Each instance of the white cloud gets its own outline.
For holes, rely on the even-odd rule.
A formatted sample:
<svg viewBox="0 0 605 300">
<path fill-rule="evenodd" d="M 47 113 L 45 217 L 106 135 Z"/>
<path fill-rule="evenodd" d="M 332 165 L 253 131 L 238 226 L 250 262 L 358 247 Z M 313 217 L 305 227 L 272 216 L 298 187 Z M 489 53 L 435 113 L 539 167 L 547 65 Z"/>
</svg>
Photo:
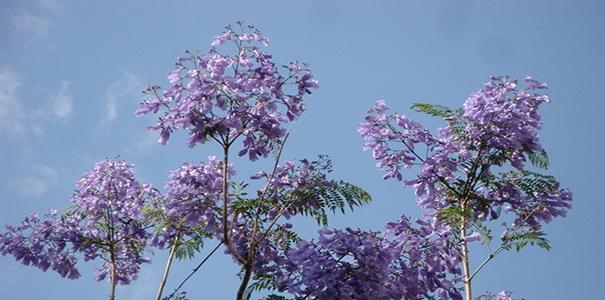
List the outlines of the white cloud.
<svg viewBox="0 0 605 300">
<path fill-rule="evenodd" d="M 141 82 L 138 77 L 128 72 L 124 72 L 121 78 L 110 85 L 106 91 L 105 100 L 105 111 L 101 118 L 100 125 L 104 127 L 109 127 L 117 119 L 119 107 L 121 101 L 131 101 L 138 98 L 138 93 L 141 89 Z"/>
<path fill-rule="evenodd" d="M 50 108 L 49 112 L 55 117 L 63 121 L 69 119 L 73 111 L 73 100 L 70 91 L 70 81 L 63 81 L 60 88 L 58 93 L 50 98 L 50 103 L 49 101 Z"/>
<path fill-rule="evenodd" d="M 0 132 L 8 135 L 11 137 L 21 137 L 25 131 L 25 119 L 23 109 L 17 94 L 17 90 L 21 83 L 17 76 L 8 68 L 0 66 Z"/>
<path fill-rule="evenodd" d="M 58 172 L 50 166 L 33 166 L 31 170 L 30 174 L 22 177 L 16 177 L 9 181 L 10 187 L 13 191 L 23 195 L 37 197 L 44 195 L 50 187 L 56 185 L 58 182 Z"/>
<path fill-rule="evenodd" d="M 20 14 L 13 16 L 13 24 L 15 33 L 20 36 L 26 35 L 31 38 L 37 38 L 46 36 L 51 25 L 50 20 L 44 17 L 33 15 L 23 10 Z"/>
</svg>

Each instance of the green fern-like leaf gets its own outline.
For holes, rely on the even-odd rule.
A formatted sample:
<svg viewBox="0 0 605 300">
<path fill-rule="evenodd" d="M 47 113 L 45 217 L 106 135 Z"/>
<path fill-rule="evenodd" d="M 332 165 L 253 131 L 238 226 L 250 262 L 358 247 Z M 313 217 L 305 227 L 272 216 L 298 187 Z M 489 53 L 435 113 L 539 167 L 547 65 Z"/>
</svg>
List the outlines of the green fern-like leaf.
<svg viewBox="0 0 605 300">
<path fill-rule="evenodd" d="M 536 245 L 548 251 L 552 249 L 548 241 L 545 237 L 546 234 L 540 231 L 523 231 L 521 232 L 513 233 L 503 238 L 504 248 L 507 250 L 514 249 L 518 252 L 526 246 L 529 245 Z"/>
<path fill-rule="evenodd" d="M 486 185 L 494 187 L 498 189 L 503 188 L 511 184 L 513 184 L 517 186 L 527 194 L 543 193 L 544 192 L 553 190 L 559 188 L 559 182 L 553 176 L 545 175 L 525 170 L 523 171 L 512 171 L 503 173 L 498 176 L 483 179 L 482 182 L 486 183 Z"/>
<path fill-rule="evenodd" d="M 512 172 L 516 178 L 515 183 L 525 192 L 529 194 L 536 192 L 541 192 L 555 189 L 559 186 L 559 182 L 553 176 L 543 175 L 538 173 L 527 171 L 521 171 L 517 172 Z"/>
<path fill-rule="evenodd" d="M 411 107 L 411 109 L 416 110 L 414 111 L 420 112 L 433 116 L 444 118 L 454 115 L 454 111 L 448 107 L 440 105 L 436 105 L 425 103 L 414 103 Z"/>
<path fill-rule="evenodd" d="M 371 197 L 366 191 L 355 185 L 343 181 L 339 181 L 331 185 L 321 187 L 317 187 L 311 190 L 293 191 L 286 197 L 295 201 L 295 205 L 293 207 L 301 212 L 301 214 L 310 216 L 315 218 L 320 225 L 327 225 L 328 220 L 326 211 L 345 213 L 347 209 L 353 210 L 355 207 L 359 207 L 371 201 Z M 309 203 L 315 203 L 311 206 Z"/>
<path fill-rule="evenodd" d="M 476 232 L 480 235 L 481 239 L 481 243 L 485 245 L 488 245 L 492 242 L 493 238 L 492 230 L 486 226 L 486 225 L 481 222 L 474 222 L 473 224 L 472 222 L 472 226 Z"/>
<path fill-rule="evenodd" d="M 533 165 L 541 169 L 548 169 L 549 167 L 549 158 L 547 153 L 544 149 L 539 152 L 530 152 L 528 155 L 529 160 L 531 161 Z"/>
<path fill-rule="evenodd" d="M 272 294 L 264 298 L 264 300 L 289 300 L 292 298 L 288 298 L 284 296 L 280 295 L 279 295 Z"/>
<path fill-rule="evenodd" d="M 253 283 L 248 286 L 244 292 L 244 299 L 251 299 L 252 293 L 263 290 L 275 290 L 277 289 L 274 278 L 272 276 L 265 274 L 255 274 L 253 278 Z M 279 299 L 278 297 L 273 299 Z"/>
</svg>

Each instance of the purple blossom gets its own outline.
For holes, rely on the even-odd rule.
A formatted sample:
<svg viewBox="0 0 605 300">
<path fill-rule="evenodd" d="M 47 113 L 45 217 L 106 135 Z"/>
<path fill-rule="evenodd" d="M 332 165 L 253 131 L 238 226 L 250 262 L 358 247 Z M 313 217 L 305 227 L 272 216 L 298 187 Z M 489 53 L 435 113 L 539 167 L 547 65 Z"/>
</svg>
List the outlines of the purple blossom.
<svg viewBox="0 0 605 300">
<path fill-rule="evenodd" d="M 78 246 L 68 247 L 69 242 L 80 240 L 79 236 L 70 233 L 61 226 L 61 222 L 55 210 L 52 210 L 41 218 L 36 214 L 32 214 L 24 219 L 18 226 L 6 225 L 7 232 L 0 234 L 0 254 L 5 255 L 9 254 L 14 256 L 16 260 L 25 265 L 30 265 L 38 268 L 44 271 L 50 269 L 56 272 L 61 276 L 71 279 L 76 279 L 80 277 L 80 274 L 76 267 L 77 259 L 75 255 Z"/>
<path fill-rule="evenodd" d="M 80 250 L 84 252 L 85 260 L 100 258 L 104 261 L 103 265 L 95 271 L 97 280 L 102 280 L 110 275 L 112 268 L 116 268 L 116 278 L 118 283 L 127 284 L 136 279 L 141 264 L 149 262 L 148 258 L 144 257 L 143 253 L 149 234 L 145 229 L 141 210 L 147 201 L 158 194 L 150 185 L 140 183 L 135 179 L 133 166 L 119 160 L 105 160 L 96 164 L 92 170 L 84 175 L 76 184 L 76 191 L 72 199 L 76 205 L 66 222 L 73 232 L 78 232 L 82 234 L 83 243 Z M 84 241 L 99 241 L 90 244 Z"/>
<path fill-rule="evenodd" d="M 136 279 L 141 264 L 150 261 L 142 255 L 149 235 L 145 230 L 141 210 L 144 204 L 157 193 L 148 185 L 139 183 L 134 177 L 133 167 L 120 160 L 105 160 L 98 163 L 77 182 L 76 191 L 73 197 L 74 206 L 66 210 L 60 217 L 56 211 L 52 211 L 42 219 L 34 214 L 24 220 L 20 226 L 6 226 L 8 231 L 0 236 L 0 251 L 3 255 L 10 254 L 26 265 L 30 264 L 46 271 L 49 267 L 64 277 L 75 279 L 81 276 L 76 268 L 77 254 L 82 255 L 85 261 L 100 259 L 103 263 L 95 272 L 97 280 L 103 280 L 115 269 L 117 283 L 127 284 Z"/>
<path fill-rule="evenodd" d="M 371 149 L 373 157 L 378 160 L 377 167 L 385 172 L 384 178 L 394 178 L 401 181 L 403 178 L 400 172 L 400 168 L 408 168 L 421 162 L 415 154 L 414 150 L 417 144 L 422 143 L 428 145 L 433 145 L 436 141 L 427 130 L 423 128 L 420 124 L 409 119 L 403 115 L 387 115 L 388 109 L 384 100 L 379 100 L 369 113 L 365 118 L 366 122 L 359 125 L 358 131 L 365 141 L 364 146 L 365 150 Z M 390 143 L 401 143 L 402 148 L 394 150 L 389 147 Z"/>
<path fill-rule="evenodd" d="M 565 216 L 571 205 L 572 196 L 569 190 L 561 188 L 554 178 L 530 172 L 525 169 L 525 161 L 532 159 L 545 159 L 545 153 L 539 142 L 538 130 L 542 127 L 538 110 L 541 104 L 549 101 L 548 95 L 542 92 L 547 86 L 530 77 L 525 78 L 526 87 L 519 89 L 517 81 L 505 77 L 493 77 L 484 87 L 469 97 L 461 110 L 453 110 L 443 107 L 420 104 L 414 108 L 441 117 L 448 123 L 434 135 L 417 123 L 401 115 L 389 113 L 385 101 L 381 100 L 371 109 L 358 130 L 365 142 L 364 148 L 373 150 L 372 156 L 378 161 L 377 166 L 385 172 L 385 178 L 394 178 L 406 185 L 414 187 L 420 207 L 429 215 L 451 206 L 451 198 L 468 198 L 468 205 L 473 208 L 475 217 L 483 220 L 499 218 L 502 209 L 517 216 L 517 223 L 524 223 L 534 229 L 539 229 L 541 223 L 547 222 L 556 217 Z M 403 178 L 402 168 L 418 167 L 418 174 Z M 512 167 L 520 171 L 502 172 Z"/>
<path fill-rule="evenodd" d="M 305 109 L 303 97 L 319 85 L 305 64 L 293 62 L 282 67 L 285 73 L 281 74 L 278 67 L 272 61 L 272 56 L 264 52 L 262 48 L 268 46 L 268 40 L 254 26 L 239 22 L 234 26 L 227 26 L 224 32 L 213 39 L 211 49 L 205 54 L 187 52 L 188 56 L 179 58 L 174 69 L 167 75 L 171 86 L 164 90 L 158 86 L 151 86 L 144 91 L 146 97 L 137 111 L 138 115 L 157 112 L 163 109 L 163 115 L 150 129 L 160 131 L 160 143 L 167 143 L 173 131 L 179 129 L 187 129 L 190 133 L 188 141 L 189 148 L 212 139 L 224 147 L 228 147 L 237 139 L 242 137 L 243 148 L 239 151 L 239 155 L 247 155 L 252 160 L 267 156 L 271 145 L 286 134 L 285 123 L 295 121 Z M 228 49 L 234 49 L 235 53 L 223 54 L 217 47 L 224 47 Z"/>
<path fill-rule="evenodd" d="M 399 221 L 387 224 L 384 233 L 348 229 L 344 230 L 321 229 L 318 241 L 301 241 L 292 249 L 286 253 L 286 265 L 279 269 L 275 274 L 279 289 L 307 299 L 418 299 L 429 297 L 440 299 L 463 299 L 455 286 L 453 274 L 459 274 L 457 249 L 448 241 L 451 233 L 433 220 L 418 220 L 414 226 L 406 217 L 402 217 Z"/>
<path fill-rule="evenodd" d="M 223 182 L 222 173 L 222 162 L 211 156 L 207 163 L 199 164 L 185 163 L 178 169 L 170 173 L 170 179 L 166 186 L 167 192 L 160 199 L 159 208 L 162 212 L 163 219 L 155 236 L 152 240 L 152 244 L 161 248 L 165 247 L 166 243 L 171 244 L 175 241 L 177 235 L 184 236 L 197 237 L 200 230 L 207 232 L 217 232 L 219 225 L 219 211 L 218 204 L 221 199 Z M 230 165 L 228 173 L 232 176 L 236 173 Z"/>
</svg>

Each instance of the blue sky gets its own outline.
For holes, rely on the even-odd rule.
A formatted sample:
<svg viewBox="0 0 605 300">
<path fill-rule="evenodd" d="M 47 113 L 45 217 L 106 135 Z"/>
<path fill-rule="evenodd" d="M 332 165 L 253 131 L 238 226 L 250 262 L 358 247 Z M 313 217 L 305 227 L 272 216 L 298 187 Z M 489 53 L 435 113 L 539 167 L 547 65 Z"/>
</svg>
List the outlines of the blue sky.
<svg viewBox="0 0 605 300">
<path fill-rule="evenodd" d="M 605 138 L 603 120 L 605 109 L 602 93 L 605 63 L 605 4 L 600 1 L 338 1 L 319 0 L 303 1 L 146 1 L 2 0 L 0 7 L 0 193 L 0 223 L 16 223 L 29 212 L 67 207 L 75 182 L 94 162 L 117 155 L 135 165 L 139 179 L 161 187 L 169 172 L 185 161 L 201 161 L 218 150 L 210 146 L 187 149 L 181 133 L 165 147 L 156 143 L 157 136 L 144 131 L 153 119 L 133 117 L 141 91 L 147 84 L 162 83 L 175 58 L 188 49 L 207 49 L 212 36 L 219 33 L 224 25 L 240 19 L 253 22 L 272 40 L 269 50 L 281 64 L 295 59 L 308 62 L 321 85 L 308 99 L 308 110 L 297 124 L 284 156 L 291 158 L 314 157 L 318 152 L 332 155 L 335 167 L 334 176 L 359 184 L 372 193 L 375 202 L 348 215 L 332 217 L 331 226 L 380 229 L 384 223 L 404 213 L 413 217 L 418 214 L 412 192 L 391 181 L 383 181 L 369 154 L 362 151 L 356 128 L 366 110 L 379 98 L 385 98 L 394 109 L 404 113 L 413 102 L 422 101 L 458 107 L 493 74 L 506 74 L 518 77 L 528 74 L 549 84 L 552 102 L 543 108 L 542 142 L 552 158 L 549 172 L 574 191 L 574 208 L 567 218 L 554 221 L 545 228 L 554 248 L 550 253 L 530 248 L 519 254 L 505 253 L 488 266 L 475 282 L 476 291 L 509 289 L 528 299 L 598 299 L 600 279 L 605 265 L 602 255 L 605 244 L 601 219 L 605 207 L 602 196 Z M 10 257 L 0 257 L 0 299 L 105 299 L 107 284 L 95 282 L 91 273 L 94 264 L 83 264 L 81 280 L 71 281 L 18 264 Z M 237 282 L 235 265 L 225 255 L 216 255 L 186 287 L 193 299 L 233 299 Z M 156 252 L 155 264 L 144 266 L 139 282 L 117 290 L 121 299 L 150 299 L 155 292 L 165 254 Z M 177 262 L 169 289 L 198 262 Z M 234 161 L 242 177 L 264 167 L 266 163 L 251 164 L 242 159 Z M 312 237 L 315 229 L 311 223 L 300 222 L 305 236 Z M 440 124 L 409 112 L 433 129 Z M 483 257 L 483 249 L 473 249 L 475 266 Z M 204 254 L 215 244 L 210 241 Z"/>
</svg>

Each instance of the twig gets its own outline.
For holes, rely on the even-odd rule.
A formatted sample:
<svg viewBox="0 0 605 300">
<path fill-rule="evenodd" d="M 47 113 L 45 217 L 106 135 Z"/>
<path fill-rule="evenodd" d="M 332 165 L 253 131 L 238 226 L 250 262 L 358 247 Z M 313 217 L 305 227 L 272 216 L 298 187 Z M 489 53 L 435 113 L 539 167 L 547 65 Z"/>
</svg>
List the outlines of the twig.
<svg viewBox="0 0 605 300">
<path fill-rule="evenodd" d="M 171 248 L 167 262 L 165 268 L 159 288 L 157 293 L 156 300 L 161 300 L 162 295 L 166 284 L 172 264 L 175 255 L 178 247 L 179 247 L 180 237 L 180 233 L 177 233 L 176 237 Z"/>
<path fill-rule="evenodd" d="M 166 299 L 166 300 L 170 300 L 178 291 L 202 266 L 218 249 L 223 243 L 221 240 L 217 245 L 192 271 L 175 289 Z"/>
<path fill-rule="evenodd" d="M 486 259 L 485 259 L 472 274 L 468 280 L 472 280 L 483 267 L 500 253 L 504 250 L 505 244 L 503 241 L 498 248 L 494 251 L 490 253 Z M 508 236 L 510 233 L 514 233 L 521 228 L 530 217 L 538 210 L 542 208 L 541 204 L 535 208 L 524 218 L 522 222 L 518 223 L 513 229 L 511 232 L 507 233 Z"/>
<path fill-rule="evenodd" d="M 254 221 L 250 244 L 247 257 L 246 258 L 246 262 L 244 265 L 244 274 L 237 295 L 237 300 L 241 300 L 244 294 L 251 276 L 252 275 L 253 261 L 256 255 L 256 248 L 260 239 L 256 238 L 259 226 L 261 205 L 260 202 L 263 201 L 266 196 L 267 192 L 276 173 L 283 149 L 286 142 L 289 136 L 290 132 L 288 132 L 284 137 L 278 151 L 273 168 L 271 174 L 267 179 L 267 182 L 259 199 L 259 206 L 257 207 L 255 219 Z M 278 219 L 276 218 L 274 222 Z"/>
</svg>

